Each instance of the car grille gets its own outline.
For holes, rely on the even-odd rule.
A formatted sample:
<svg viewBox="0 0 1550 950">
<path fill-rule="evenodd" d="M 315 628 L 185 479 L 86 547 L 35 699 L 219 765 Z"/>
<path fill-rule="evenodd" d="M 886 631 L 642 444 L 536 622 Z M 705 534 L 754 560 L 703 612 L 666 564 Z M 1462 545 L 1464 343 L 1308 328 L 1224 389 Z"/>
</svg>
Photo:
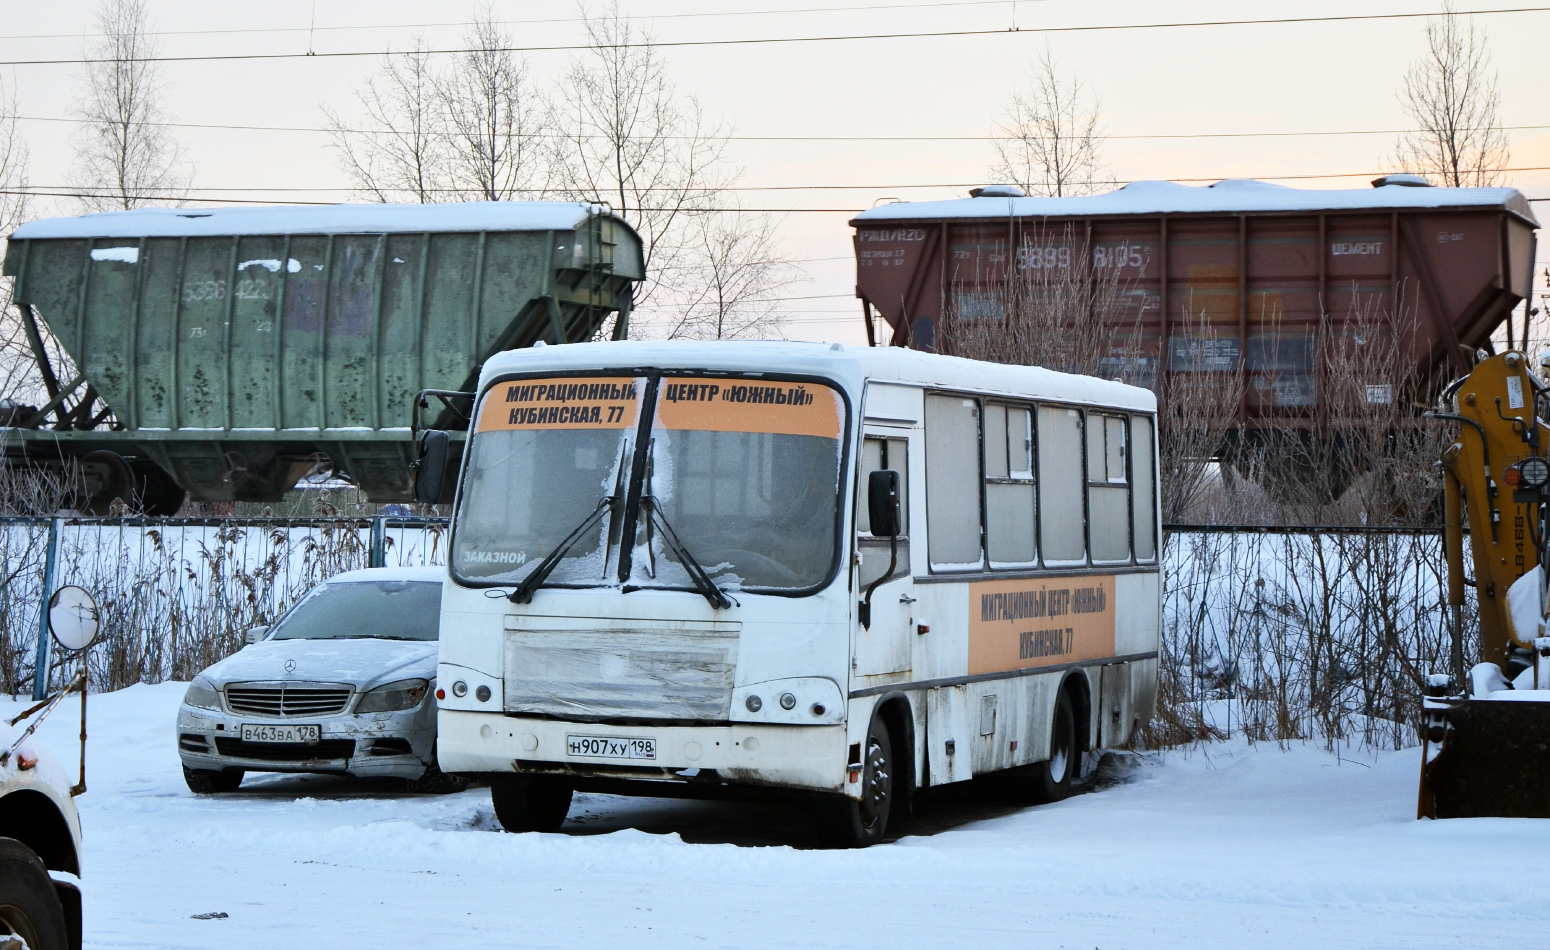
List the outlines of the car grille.
<svg viewBox="0 0 1550 950">
<path fill-rule="evenodd" d="M 350 688 L 315 684 L 260 686 L 243 684 L 227 686 L 226 691 L 227 706 L 234 712 L 276 717 L 319 716 L 336 714 L 343 711 L 348 704 L 352 692 Z"/>
<path fill-rule="evenodd" d="M 225 756 L 268 761 L 292 761 L 349 759 L 353 755 L 355 744 L 354 739 L 326 739 L 314 744 L 296 743 L 253 743 L 234 738 L 216 737 L 215 741 L 218 753 Z"/>
</svg>

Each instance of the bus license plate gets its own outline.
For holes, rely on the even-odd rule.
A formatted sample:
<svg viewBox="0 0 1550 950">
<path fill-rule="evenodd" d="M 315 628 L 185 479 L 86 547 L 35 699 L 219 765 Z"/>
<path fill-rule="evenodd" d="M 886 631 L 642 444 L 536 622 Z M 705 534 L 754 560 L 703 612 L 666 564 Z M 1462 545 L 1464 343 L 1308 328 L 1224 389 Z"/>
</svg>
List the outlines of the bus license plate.
<svg viewBox="0 0 1550 950">
<path fill-rule="evenodd" d="M 320 725 L 299 725 L 241 724 L 240 737 L 242 741 L 258 743 L 316 744 L 320 741 Z"/>
<path fill-rule="evenodd" d="M 574 756 L 621 759 L 656 760 L 656 742 L 654 738 L 604 737 L 571 735 L 567 737 L 568 754 Z"/>
</svg>

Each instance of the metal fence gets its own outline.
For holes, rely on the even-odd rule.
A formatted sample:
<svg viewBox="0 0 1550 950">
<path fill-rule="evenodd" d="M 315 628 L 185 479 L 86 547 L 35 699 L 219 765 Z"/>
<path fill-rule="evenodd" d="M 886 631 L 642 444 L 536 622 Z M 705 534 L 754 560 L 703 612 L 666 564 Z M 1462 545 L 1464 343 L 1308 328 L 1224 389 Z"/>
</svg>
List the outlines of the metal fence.
<svg viewBox="0 0 1550 950">
<path fill-rule="evenodd" d="M 93 689 L 114 689 L 139 682 L 185 679 L 239 647 L 246 628 L 272 619 L 317 583 L 339 572 L 364 567 L 445 563 L 446 520 L 398 518 L 234 521 L 226 520 L 0 518 L 0 683 L 11 695 L 26 689 L 39 696 L 66 676 L 44 633 L 44 605 L 49 592 L 73 583 L 92 591 L 102 610 L 103 644 L 92 651 L 90 673 Z"/>
<path fill-rule="evenodd" d="M 1445 668 L 1449 639 L 1444 621 L 1441 537 L 1433 530 L 1275 529 L 1174 526 L 1165 545 L 1160 714 L 1153 731 L 1155 742 L 1173 743 L 1229 731 L 1272 742 L 1311 737 L 1393 747 L 1413 740 L 1410 727 L 1424 674 Z M 0 683 L 7 691 L 40 690 L 74 673 L 49 660 L 42 624 L 44 591 L 75 583 L 93 592 L 103 609 L 104 644 L 91 653 L 92 688 L 113 689 L 140 682 L 185 679 L 240 647 L 246 628 L 272 619 L 318 582 L 340 572 L 365 566 L 445 564 L 448 525 L 444 519 L 373 518 L 283 521 L 35 519 L 0 518 Z M 1477 651 L 1471 625 L 1465 655 Z M 51 672 L 40 684 L 34 672 L 40 665 Z"/>
</svg>

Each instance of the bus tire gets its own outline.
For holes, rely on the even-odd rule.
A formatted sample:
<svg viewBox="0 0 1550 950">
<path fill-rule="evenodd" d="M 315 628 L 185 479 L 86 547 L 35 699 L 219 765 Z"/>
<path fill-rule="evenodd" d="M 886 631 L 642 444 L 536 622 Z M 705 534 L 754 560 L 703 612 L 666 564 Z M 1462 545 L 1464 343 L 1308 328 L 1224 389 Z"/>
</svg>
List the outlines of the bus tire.
<svg viewBox="0 0 1550 950">
<path fill-rule="evenodd" d="M 826 803 L 823 832 L 827 843 L 836 848 L 864 848 L 883 840 L 892 808 L 895 788 L 900 787 L 894 775 L 895 765 L 888 729 L 879 717 L 874 716 L 869 726 L 861 772 L 862 796 L 860 801 L 844 796 L 835 797 Z"/>
<path fill-rule="evenodd" d="M 234 792 L 239 788 L 245 773 L 242 769 L 206 770 L 195 770 L 184 766 L 183 771 L 186 785 L 192 793 L 202 795 Z"/>
<path fill-rule="evenodd" d="M 70 939 L 64 910 L 54 884 L 41 860 L 30 848 L 13 838 L 0 838 L 0 936 L 19 936 L 31 950 L 68 950 Z"/>
<path fill-rule="evenodd" d="M 526 777 L 505 777 L 491 783 L 491 799 L 497 819 L 505 831 L 513 833 L 536 832 L 550 833 L 558 831 L 563 824 L 571 803 L 573 790 L 568 786 Z"/>
<path fill-rule="evenodd" d="M 1062 689 L 1058 695 L 1051 725 L 1050 756 L 1044 761 L 1033 765 L 1029 793 L 1034 803 L 1053 803 L 1067 798 L 1071 792 L 1074 776 L 1080 764 L 1080 740 L 1073 703 L 1069 690 Z"/>
</svg>

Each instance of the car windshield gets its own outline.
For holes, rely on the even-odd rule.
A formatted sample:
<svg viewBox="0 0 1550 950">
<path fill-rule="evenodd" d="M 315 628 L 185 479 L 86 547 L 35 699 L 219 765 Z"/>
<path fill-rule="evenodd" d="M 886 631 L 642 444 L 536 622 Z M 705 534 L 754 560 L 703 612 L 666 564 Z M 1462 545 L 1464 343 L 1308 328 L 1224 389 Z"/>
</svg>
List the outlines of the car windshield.
<svg viewBox="0 0 1550 950">
<path fill-rule="evenodd" d="M 468 450 L 463 502 L 452 554 L 453 566 L 460 577 L 517 583 L 591 519 L 603 500 L 623 491 L 645 379 L 622 377 L 529 379 L 497 384 L 486 393 L 479 408 L 477 429 Z M 607 568 L 607 533 L 619 528 L 605 516 L 564 550 L 548 582 L 598 584 Z"/>
<path fill-rule="evenodd" d="M 369 638 L 433 641 L 438 639 L 440 606 L 442 585 L 436 581 L 382 581 L 328 582 L 316 588 L 283 617 L 272 635 L 272 639 L 336 639 Z"/>
<path fill-rule="evenodd" d="M 627 561 L 627 587 L 696 588 L 694 562 L 722 589 L 805 590 L 823 584 L 834 572 L 845 408 L 840 392 L 822 383 L 679 376 L 658 379 L 649 436 L 637 465 L 635 444 L 646 378 L 530 379 L 498 382 L 483 397 L 469 451 L 451 558 L 456 576 L 491 583 L 519 583 L 547 557 L 555 566 L 543 583 L 554 586 L 618 586 L 621 558 Z M 636 525 L 633 543 L 621 553 L 620 537 L 626 520 Z M 638 493 L 641 501 L 632 512 L 624 504 Z"/>
</svg>

